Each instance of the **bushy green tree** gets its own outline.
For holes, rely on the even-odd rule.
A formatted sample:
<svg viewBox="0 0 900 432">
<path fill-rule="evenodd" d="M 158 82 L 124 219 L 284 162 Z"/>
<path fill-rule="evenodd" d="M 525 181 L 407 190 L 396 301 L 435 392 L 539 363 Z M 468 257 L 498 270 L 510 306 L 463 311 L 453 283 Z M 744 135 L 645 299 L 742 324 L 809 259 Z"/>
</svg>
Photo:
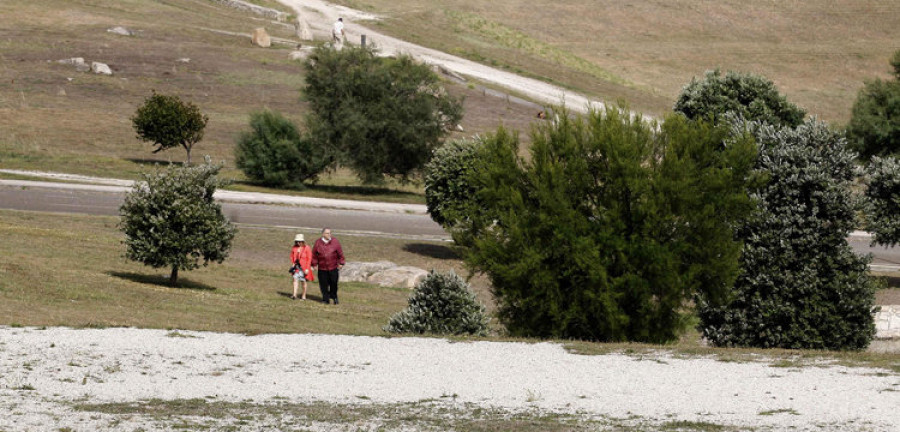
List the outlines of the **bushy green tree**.
<svg viewBox="0 0 900 432">
<path fill-rule="evenodd" d="M 397 58 L 380 58 L 373 47 L 345 46 L 341 51 L 326 45 L 316 49 L 308 58 L 305 94 L 311 108 L 308 124 L 314 143 L 321 146 L 349 167 L 366 183 L 382 183 L 386 175 L 405 181 L 422 169 L 434 150 L 462 116 L 462 102 L 447 93 L 440 84 L 439 79 L 426 65 L 417 63 L 410 56 L 402 55 Z"/>
<path fill-rule="evenodd" d="M 745 191 L 756 155 L 751 137 L 730 138 L 728 128 L 672 116 L 658 126 L 620 109 L 609 109 L 573 119 L 563 111 L 558 122 L 535 129 L 529 159 L 518 156 L 518 139 L 503 131 L 485 138 L 474 177 L 479 201 L 489 207 L 490 217 L 477 222 L 483 224 L 466 256 L 466 263 L 490 277 L 500 319 L 513 335 L 611 341 L 667 342 L 677 338 L 685 325 L 689 301 L 699 292 L 708 297 L 720 298 L 736 277 L 740 244 L 734 240 L 732 226 L 753 207 Z"/>
<path fill-rule="evenodd" d="M 428 211 L 432 219 L 446 228 L 451 228 L 461 220 L 465 219 L 475 197 L 475 188 L 468 182 L 475 165 L 481 138 L 452 140 L 435 149 L 432 159 L 425 165 L 424 175 L 425 197 Z"/>
<path fill-rule="evenodd" d="M 865 194 L 866 203 L 866 229 L 873 234 L 873 245 L 877 244 L 892 247 L 900 243 L 900 161 L 895 157 L 873 157 L 866 169 L 866 178 L 867 186 Z"/>
<path fill-rule="evenodd" d="M 897 51 L 891 61 L 894 70 L 895 80 L 882 80 L 878 79 L 866 83 L 859 93 L 853 107 L 851 119 L 847 129 L 847 136 L 851 145 L 862 157 L 867 158 L 874 156 L 895 155 L 900 153 L 900 51 Z"/>
<path fill-rule="evenodd" d="M 432 272 L 416 286 L 408 302 L 407 308 L 393 316 L 383 330 L 395 333 L 423 333 L 482 336 L 487 334 L 489 322 L 484 306 L 478 302 L 467 283 L 452 271 L 445 273 Z"/>
<path fill-rule="evenodd" d="M 758 206 L 752 217 L 738 230 L 738 237 L 744 240 L 740 274 L 730 295 L 724 301 L 701 299 L 698 311 L 703 335 L 718 346 L 738 346 L 827 349 L 861 349 L 866 347 L 874 335 L 873 312 L 875 285 L 867 270 L 868 258 L 856 255 L 847 242 L 848 233 L 856 226 L 856 206 L 851 190 L 854 173 L 854 154 L 847 149 L 846 141 L 819 122 L 810 121 L 794 129 L 755 122 L 748 124 L 736 123 L 735 133 L 743 133 L 748 129 L 755 137 L 760 150 L 756 168 L 767 175 L 768 183 L 753 190 Z"/>
<path fill-rule="evenodd" d="M 176 286 L 179 270 L 190 270 L 198 268 L 201 257 L 205 267 L 210 261 L 220 263 L 228 256 L 236 228 L 224 217 L 219 204 L 213 200 L 214 191 L 224 182 L 216 177 L 222 166 L 210 165 L 208 157 L 205 164 L 192 167 L 169 166 L 165 171 L 143 174 L 143 182 L 138 182 L 126 196 L 120 210 L 121 220 L 118 227 L 125 233 L 126 258 L 143 263 L 154 268 L 171 267 L 170 284 Z"/>
<path fill-rule="evenodd" d="M 278 113 L 269 111 L 251 113 L 250 122 L 250 131 L 241 132 L 235 149 L 236 165 L 251 179 L 264 185 L 278 187 L 302 187 L 303 182 L 313 180 L 332 162 L 321 150 L 313 146 L 309 137 L 302 136 L 293 123 Z"/>
<path fill-rule="evenodd" d="M 758 120 L 778 125 L 797 126 L 803 122 L 805 111 L 786 100 L 771 81 L 759 75 L 729 71 L 724 76 L 718 69 L 707 72 L 702 80 L 693 79 L 684 87 L 675 104 L 674 109 L 691 119 L 713 119 L 717 122 L 725 113 L 733 112 L 749 120 Z"/>
<path fill-rule="evenodd" d="M 180 145 L 187 151 L 187 164 L 191 164 L 191 151 L 193 146 L 203 138 L 205 128 L 209 118 L 202 114 L 197 106 L 189 102 L 185 103 L 176 95 L 163 95 L 153 92 L 138 109 L 131 120 L 138 139 L 145 141 L 153 142 L 157 147 L 153 152 L 154 153 Z"/>
</svg>

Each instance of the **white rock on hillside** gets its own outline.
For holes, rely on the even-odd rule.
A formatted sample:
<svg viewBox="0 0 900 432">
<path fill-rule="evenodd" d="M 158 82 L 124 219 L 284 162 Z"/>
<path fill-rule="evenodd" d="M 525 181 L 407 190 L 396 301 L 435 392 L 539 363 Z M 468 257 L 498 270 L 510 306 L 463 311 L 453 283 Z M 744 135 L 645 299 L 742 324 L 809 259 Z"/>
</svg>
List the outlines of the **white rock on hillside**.
<svg viewBox="0 0 900 432">
<path fill-rule="evenodd" d="M 398 266 L 394 263 L 389 261 L 380 261 L 378 262 L 347 262 L 341 271 L 340 278 L 342 281 L 353 282 L 367 282 L 369 277 L 374 273 Z"/>
<path fill-rule="evenodd" d="M 132 36 L 136 33 L 135 32 L 126 28 L 120 26 L 116 26 L 107 30 L 107 32 L 120 35 L 127 36 Z"/>
<path fill-rule="evenodd" d="M 253 44 L 262 47 L 267 48 L 271 46 L 271 39 L 267 32 L 266 32 L 265 28 L 260 27 L 253 30 L 251 40 Z"/>
<path fill-rule="evenodd" d="M 382 286 L 388 286 L 412 289 L 429 274 L 428 272 L 420 268 L 408 266 L 398 266 L 377 272 L 368 277 L 368 282 Z"/>
<path fill-rule="evenodd" d="M 91 62 L 91 71 L 96 74 L 108 75 L 112 75 L 112 71 L 108 65 L 103 63 L 97 62 Z"/>
</svg>

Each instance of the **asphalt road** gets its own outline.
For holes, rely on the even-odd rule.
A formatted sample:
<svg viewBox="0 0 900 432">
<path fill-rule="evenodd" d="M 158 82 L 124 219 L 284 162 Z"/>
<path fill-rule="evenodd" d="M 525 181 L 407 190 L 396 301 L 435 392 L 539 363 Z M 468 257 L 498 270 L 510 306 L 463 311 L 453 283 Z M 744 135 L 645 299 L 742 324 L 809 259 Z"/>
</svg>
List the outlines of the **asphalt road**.
<svg viewBox="0 0 900 432">
<path fill-rule="evenodd" d="M 449 240 L 449 235 L 427 215 L 316 207 L 222 202 L 223 212 L 234 223 L 270 226 L 304 228 L 320 228 L 328 226 L 339 232 L 406 237 L 424 240 Z M 0 185 L 0 208 L 18 210 L 106 215 L 118 215 L 118 209 L 124 198 L 124 193 L 87 190 L 57 189 L 38 187 L 28 187 Z"/>
<path fill-rule="evenodd" d="M 448 234 L 427 215 L 295 205 L 279 205 L 223 202 L 223 211 L 234 223 L 268 226 L 314 229 L 327 226 L 345 234 L 361 234 L 411 238 L 421 240 L 449 240 Z M 0 208 L 5 209 L 102 215 L 117 215 L 124 196 L 122 192 L 0 185 Z M 850 236 L 849 243 L 857 253 L 873 253 L 872 269 L 876 271 L 893 272 L 900 271 L 900 248 L 887 248 L 869 245 L 870 238 L 863 236 Z"/>
</svg>

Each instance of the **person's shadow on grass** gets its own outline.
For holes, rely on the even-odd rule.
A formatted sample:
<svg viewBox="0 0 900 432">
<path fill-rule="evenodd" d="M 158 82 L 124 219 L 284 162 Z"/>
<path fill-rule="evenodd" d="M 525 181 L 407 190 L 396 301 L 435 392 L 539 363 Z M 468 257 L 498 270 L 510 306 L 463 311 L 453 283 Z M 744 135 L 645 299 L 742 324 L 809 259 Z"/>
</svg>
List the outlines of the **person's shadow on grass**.
<svg viewBox="0 0 900 432">
<path fill-rule="evenodd" d="M 320 296 L 314 295 L 308 292 L 307 291 L 307 296 L 306 301 L 320 302 L 322 301 L 322 297 Z M 278 291 L 277 293 L 281 296 L 290 299 L 292 295 L 292 291 Z M 298 295 L 298 302 L 300 298 Z"/>
</svg>

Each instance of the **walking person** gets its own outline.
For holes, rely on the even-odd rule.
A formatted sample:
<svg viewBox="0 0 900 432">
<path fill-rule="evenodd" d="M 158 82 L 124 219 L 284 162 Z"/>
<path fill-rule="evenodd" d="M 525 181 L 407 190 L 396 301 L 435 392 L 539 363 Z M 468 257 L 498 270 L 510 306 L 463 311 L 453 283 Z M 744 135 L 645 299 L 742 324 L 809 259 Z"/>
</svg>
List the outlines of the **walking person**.
<svg viewBox="0 0 900 432">
<path fill-rule="evenodd" d="M 291 299 L 296 300 L 299 286 L 302 284 L 302 294 L 299 300 L 306 300 L 307 288 L 307 280 L 314 280 L 313 272 L 311 268 L 312 254 L 312 249 L 305 243 L 304 234 L 296 234 L 291 253 L 293 287 L 293 292 Z"/>
<path fill-rule="evenodd" d="M 338 18 L 338 20 L 334 23 L 333 28 L 332 34 L 333 38 L 333 42 L 335 46 L 342 45 L 345 38 L 344 24 L 342 18 Z"/>
<path fill-rule="evenodd" d="M 331 299 L 336 306 L 339 303 L 337 294 L 338 290 L 339 271 L 344 266 L 345 262 L 344 254 L 340 243 L 337 238 L 332 237 L 331 228 L 323 228 L 321 238 L 317 239 L 313 247 L 311 264 L 314 269 L 317 269 L 320 288 L 322 295 L 323 303 L 328 304 Z"/>
</svg>

